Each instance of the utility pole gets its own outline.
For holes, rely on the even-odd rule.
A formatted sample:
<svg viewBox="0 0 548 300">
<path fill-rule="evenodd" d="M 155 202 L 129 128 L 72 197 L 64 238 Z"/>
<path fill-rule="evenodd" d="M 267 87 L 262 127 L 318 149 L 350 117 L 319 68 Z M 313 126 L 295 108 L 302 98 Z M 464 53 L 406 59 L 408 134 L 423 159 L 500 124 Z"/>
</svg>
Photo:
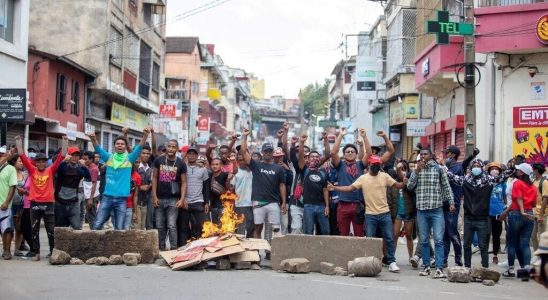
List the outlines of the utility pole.
<svg viewBox="0 0 548 300">
<path fill-rule="evenodd" d="M 465 79 L 464 77 L 465 85 L 465 139 L 466 143 L 465 148 L 466 155 L 471 154 L 476 146 L 476 122 L 475 89 L 476 82 L 475 81 L 475 37 L 473 33 L 472 35 L 464 35 L 464 42 L 463 47 L 464 47 Z M 474 4 L 474 0 L 463 0 L 464 8 L 465 23 L 475 24 L 473 8 Z"/>
</svg>

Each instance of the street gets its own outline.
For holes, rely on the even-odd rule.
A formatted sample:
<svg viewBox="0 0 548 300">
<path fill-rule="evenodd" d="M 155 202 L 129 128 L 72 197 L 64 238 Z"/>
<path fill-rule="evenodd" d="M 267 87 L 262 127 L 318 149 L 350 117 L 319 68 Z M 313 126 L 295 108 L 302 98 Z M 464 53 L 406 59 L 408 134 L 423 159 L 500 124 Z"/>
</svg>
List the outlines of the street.
<svg viewBox="0 0 548 300">
<path fill-rule="evenodd" d="M 165 267 L 154 264 L 134 267 L 120 266 L 51 266 L 45 258 L 47 251 L 47 241 L 42 240 L 42 260 L 38 262 L 16 258 L 10 261 L 0 260 L 0 299 L 32 299 L 38 296 L 45 299 L 169 299 L 179 298 L 198 299 L 223 297 L 227 299 L 325 299 L 333 298 L 354 299 L 403 299 L 410 296 L 414 299 L 431 299 L 441 296 L 445 299 L 528 299 L 546 299 L 548 291 L 537 283 L 503 278 L 493 288 L 478 283 L 458 284 L 418 276 L 418 271 L 413 269 L 407 262 L 406 248 L 402 245 L 398 245 L 397 256 L 401 270 L 400 274 L 389 273 L 385 267 L 378 278 L 356 278 L 323 275 L 319 273 L 299 274 L 278 273 L 269 268 L 269 261 L 264 262 L 262 271 L 219 271 L 210 268 L 204 271 L 172 271 Z M 473 265 L 479 265 L 479 253 L 473 256 Z M 506 259 L 506 255 L 502 254 L 498 256 L 502 261 Z M 494 270 L 502 270 L 495 266 Z"/>
</svg>

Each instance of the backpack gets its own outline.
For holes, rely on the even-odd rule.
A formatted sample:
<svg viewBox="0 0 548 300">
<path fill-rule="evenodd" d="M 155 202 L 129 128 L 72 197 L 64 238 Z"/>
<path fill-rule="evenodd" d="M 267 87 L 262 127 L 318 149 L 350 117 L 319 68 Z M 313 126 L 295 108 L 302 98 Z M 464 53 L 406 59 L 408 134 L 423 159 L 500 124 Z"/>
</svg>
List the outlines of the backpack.
<svg viewBox="0 0 548 300">
<path fill-rule="evenodd" d="M 293 196 L 294 199 L 296 203 L 299 207 L 304 207 L 303 198 L 304 184 L 304 180 L 308 175 L 310 171 L 307 167 L 301 176 L 300 174 L 295 185 Z M 322 180 L 323 181 L 328 181 L 326 172 L 320 168 L 319 169 L 320 176 Z"/>
</svg>

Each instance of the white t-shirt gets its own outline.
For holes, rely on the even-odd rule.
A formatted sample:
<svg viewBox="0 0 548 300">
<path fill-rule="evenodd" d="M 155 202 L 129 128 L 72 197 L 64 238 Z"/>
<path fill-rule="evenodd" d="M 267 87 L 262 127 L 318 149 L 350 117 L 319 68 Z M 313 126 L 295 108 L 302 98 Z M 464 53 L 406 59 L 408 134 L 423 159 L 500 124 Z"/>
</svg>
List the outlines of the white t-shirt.
<svg viewBox="0 0 548 300">
<path fill-rule="evenodd" d="M 237 173 L 233 178 L 231 183 L 234 187 L 235 191 L 238 196 L 238 198 L 235 203 L 236 207 L 252 207 L 252 186 L 253 176 L 251 171 L 245 169 L 239 168 Z"/>
</svg>

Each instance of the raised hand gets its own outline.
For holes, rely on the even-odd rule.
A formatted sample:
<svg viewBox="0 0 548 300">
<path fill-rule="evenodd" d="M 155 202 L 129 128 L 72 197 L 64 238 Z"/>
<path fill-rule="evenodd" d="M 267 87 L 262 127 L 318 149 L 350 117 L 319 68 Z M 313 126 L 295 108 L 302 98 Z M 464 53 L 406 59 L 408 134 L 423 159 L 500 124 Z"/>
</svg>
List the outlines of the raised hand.
<svg viewBox="0 0 548 300">
<path fill-rule="evenodd" d="M 245 137 L 249 136 L 250 132 L 251 131 L 247 128 L 244 128 L 242 133 L 244 137 Z"/>
<path fill-rule="evenodd" d="M 211 144 L 210 143 L 209 148 L 213 150 L 217 148 L 217 145 L 215 144 Z"/>
<path fill-rule="evenodd" d="M 300 141 L 303 143 L 305 143 L 308 137 L 308 135 L 304 134 L 302 135 L 301 136 Z"/>
<path fill-rule="evenodd" d="M 283 126 L 283 130 L 287 132 L 289 129 L 289 124 L 286 122 L 284 122 Z"/>
<path fill-rule="evenodd" d="M 327 131 L 326 133 L 325 131 L 321 133 L 321 139 L 323 140 L 327 139 Z"/>
<path fill-rule="evenodd" d="M 277 131 L 277 136 L 280 140 L 282 138 L 284 134 L 284 130 L 282 129 L 281 129 Z"/>
<path fill-rule="evenodd" d="M 291 143 L 294 144 L 298 142 L 299 138 L 297 136 L 293 136 L 291 139 Z"/>
<path fill-rule="evenodd" d="M 346 135 L 347 133 L 347 129 L 344 127 L 343 126 L 340 130 L 339 134 L 342 136 Z"/>
<path fill-rule="evenodd" d="M 382 130 L 380 130 L 376 132 L 376 135 L 383 138 L 386 137 L 386 133 Z"/>
<path fill-rule="evenodd" d="M 359 135 L 362 137 L 366 137 L 366 130 L 364 128 L 360 128 L 359 131 Z"/>
<path fill-rule="evenodd" d="M 128 134 L 129 130 L 129 128 L 128 127 L 124 127 L 122 128 L 122 132 L 124 135 Z"/>
</svg>

